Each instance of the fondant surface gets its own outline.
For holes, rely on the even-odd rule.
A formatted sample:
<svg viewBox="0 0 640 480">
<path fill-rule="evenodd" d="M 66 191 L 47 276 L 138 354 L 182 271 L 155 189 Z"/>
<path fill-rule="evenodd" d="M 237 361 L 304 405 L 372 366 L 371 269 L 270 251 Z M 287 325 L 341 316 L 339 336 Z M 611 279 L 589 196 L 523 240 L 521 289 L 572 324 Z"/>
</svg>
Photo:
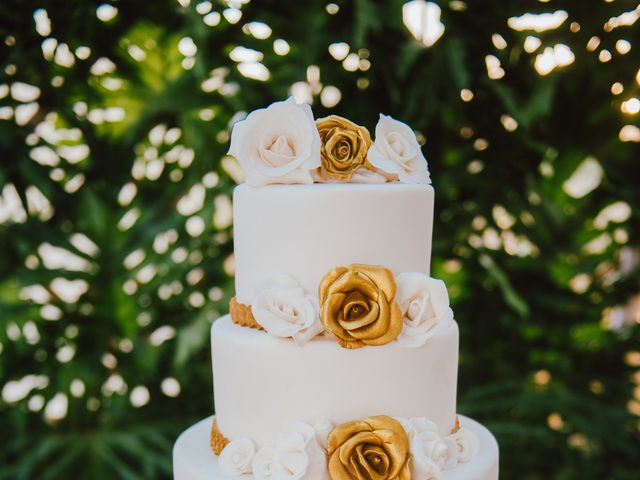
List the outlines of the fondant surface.
<svg viewBox="0 0 640 480">
<path fill-rule="evenodd" d="M 329 333 L 318 337 L 301 347 L 291 340 L 272 337 L 263 332 L 234 324 L 228 315 L 214 322 L 211 332 L 215 407 L 220 431 L 228 438 L 250 437 L 259 446 L 275 442 L 284 425 L 297 420 L 311 422 L 325 418 L 335 424 L 375 415 L 407 417 L 426 417 L 437 423 L 440 432 L 450 432 L 455 424 L 458 351 L 458 328 L 455 322 L 443 323 L 423 347 L 406 348 L 395 342 L 380 346 L 351 350 L 340 347 Z"/>
<path fill-rule="evenodd" d="M 250 304 L 256 287 L 276 274 L 286 274 L 297 280 L 307 292 L 316 294 L 322 277 L 334 267 L 356 263 L 383 265 L 397 274 L 405 272 L 429 273 L 430 266 L 434 197 L 434 190 L 430 185 L 398 184 L 343 184 L 275 185 L 256 188 L 245 184 L 235 187 L 233 200 L 234 220 L 235 281 L 237 299 L 241 303 Z"/>
<path fill-rule="evenodd" d="M 209 417 L 192 426 L 179 437 L 174 446 L 173 453 L 173 468 L 175 480 L 224 480 L 251 479 L 253 476 L 232 477 L 226 476 L 220 471 L 217 458 L 209 448 L 209 439 L 212 417 Z M 498 480 L 498 446 L 495 439 L 489 431 L 479 423 L 467 417 L 460 416 L 460 421 L 462 426 L 471 430 L 478 436 L 480 447 L 478 454 L 471 462 L 460 464 L 452 469 L 444 470 L 443 475 L 444 480 Z"/>
</svg>

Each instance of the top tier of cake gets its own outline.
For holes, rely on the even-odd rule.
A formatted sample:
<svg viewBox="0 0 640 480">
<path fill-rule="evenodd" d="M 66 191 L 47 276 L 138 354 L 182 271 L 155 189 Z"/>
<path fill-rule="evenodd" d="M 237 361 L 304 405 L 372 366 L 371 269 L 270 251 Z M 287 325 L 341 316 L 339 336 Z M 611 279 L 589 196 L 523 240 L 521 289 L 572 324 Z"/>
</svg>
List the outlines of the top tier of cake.
<svg viewBox="0 0 640 480">
<path fill-rule="evenodd" d="M 405 272 L 429 273 L 434 205 L 434 190 L 430 185 L 393 183 L 381 184 L 323 183 L 308 185 L 274 185 L 254 187 L 244 184 L 235 188 L 233 201 L 234 217 L 235 284 L 238 303 L 250 304 L 257 288 L 274 275 L 285 274 L 295 278 L 306 291 L 316 293 L 323 277 L 328 271 L 338 266 L 359 263 L 386 266 L 396 275 Z"/>
</svg>

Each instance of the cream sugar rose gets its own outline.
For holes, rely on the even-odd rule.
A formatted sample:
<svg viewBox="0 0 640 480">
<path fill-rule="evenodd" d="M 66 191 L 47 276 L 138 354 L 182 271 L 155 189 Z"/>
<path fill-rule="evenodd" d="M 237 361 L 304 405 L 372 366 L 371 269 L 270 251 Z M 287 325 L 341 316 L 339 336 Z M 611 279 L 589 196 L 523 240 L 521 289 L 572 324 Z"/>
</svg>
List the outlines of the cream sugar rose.
<svg viewBox="0 0 640 480">
<path fill-rule="evenodd" d="M 236 296 L 230 301 L 230 314 L 215 321 L 211 329 L 215 414 L 185 431 L 174 447 L 174 480 L 230 480 L 238 477 L 261 480 L 498 480 L 498 446 L 490 432 L 474 420 L 455 414 L 459 334 L 444 282 L 430 277 L 434 198 L 427 162 L 411 127 L 382 113 L 372 134 L 365 128 L 335 114 L 315 120 L 310 107 L 287 99 L 251 113 L 232 127 L 230 152 L 244 169 L 246 183 L 233 190 Z"/>
</svg>

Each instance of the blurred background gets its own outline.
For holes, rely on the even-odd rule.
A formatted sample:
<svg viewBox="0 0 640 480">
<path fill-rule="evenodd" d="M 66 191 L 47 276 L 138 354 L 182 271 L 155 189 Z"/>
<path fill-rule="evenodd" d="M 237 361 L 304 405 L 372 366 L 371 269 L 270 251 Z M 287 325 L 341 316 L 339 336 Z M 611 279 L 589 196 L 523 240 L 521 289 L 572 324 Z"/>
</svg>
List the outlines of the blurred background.
<svg viewBox="0 0 640 480">
<path fill-rule="evenodd" d="M 291 95 L 311 104 L 317 117 L 336 112 L 374 130 L 379 111 L 390 114 L 415 128 L 430 165 L 437 196 L 432 275 L 446 280 L 461 330 L 459 411 L 483 421 L 500 441 L 502 479 L 637 479 L 640 475 L 640 148 L 639 4 L 631 1 L 426 1 L 374 0 L 282 2 L 273 0 L 80 2 L 8 0 L 0 3 L 0 197 L 0 479 L 170 479 L 171 447 L 181 430 L 213 412 L 208 327 L 226 311 L 233 289 L 231 190 L 243 174 L 227 153 L 231 125 L 250 111 Z"/>
</svg>

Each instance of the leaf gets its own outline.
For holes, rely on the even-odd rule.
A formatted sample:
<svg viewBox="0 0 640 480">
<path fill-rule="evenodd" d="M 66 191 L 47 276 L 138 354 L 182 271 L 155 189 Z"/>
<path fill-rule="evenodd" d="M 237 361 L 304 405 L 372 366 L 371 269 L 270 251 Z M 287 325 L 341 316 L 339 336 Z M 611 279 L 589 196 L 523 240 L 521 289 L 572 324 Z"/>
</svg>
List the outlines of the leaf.
<svg viewBox="0 0 640 480">
<path fill-rule="evenodd" d="M 529 314 L 529 308 L 526 302 L 515 290 L 510 283 L 508 278 L 504 271 L 494 262 L 492 258 L 485 254 L 481 254 L 479 258 L 479 263 L 485 268 L 489 274 L 497 283 L 503 295 L 503 297 L 507 305 L 511 307 L 520 317 L 527 317 Z"/>
<path fill-rule="evenodd" d="M 416 42 L 409 42 L 402 46 L 399 50 L 397 57 L 397 76 L 401 79 L 405 79 L 418 60 L 424 53 L 424 47 Z M 391 77 L 394 82 L 396 77 Z"/>
<path fill-rule="evenodd" d="M 100 459 L 104 462 L 104 467 L 106 467 L 120 478 L 127 480 L 142 480 L 144 477 L 138 473 L 119 456 L 114 450 L 114 449 L 105 443 L 101 442 L 95 442 L 94 445 L 95 452 Z"/>
<path fill-rule="evenodd" d="M 79 456 L 86 452 L 86 445 L 79 442 L 72 445 L 70 445 L 62 455 L 54 457 L 42 474 L 41 480 L 55 480 L 61 478 L 73 463 L 76 462 Z"/>
<path fill-rule="evenodd" d="M 465 47 L 462 41 L 453 37 L 446 43 L 448 65 L 454 83 L 457 90 L 470 87 L 470 76 L 466 64 L 465 51 Z"/>
<path fill-rule="evenodd" d="M 179 329 L 177 334 L 176 343 L 176 348 L 173 361 L 174 368 L 179 369 L 183 368 L 190 359 L 208 343 L 209 337 L 208 333 L 211 325 L 210 316 L 208 312 L 203 312 L 194 318 L 192 322 L 186 326 Z"/>
<path fill-rule="evenodd" d="M 109 217 L 108 207 L 105 202 L 105 199 L 101 198 L 97 195 L 95 190 L 89 189 L 83 189 L 80 193 L 80 197 L 78 202 L 81 221 L 84 230 L 90 238 L 94 239 L 101 243 L 107 240 L 109 230 L 113 229 L 113 225 Z"/>
<path fill-rule="evenodd" d="M 365 44 L 365 40 L 370 30 L 374 32 L 381 30 L 382 24 L 378 9 L 374 3 L 369 0 L 356 0 L 354 5 L 355 19 L 353 30 L 353 41 L 355 46 L 361 46 Z"/>
<path fill-rule="evenodd" d="M 491 82 L 492 87 L 502 102 L 508 113 L 512 116 L 525 128 L 529 128 L 533 123 L 549 113 L 553 104 L 555 89 L 555 81 L 548 79 L 548 81 L 536 83 L 536 87 L 531 95 L 525 100 L 518 99 L 514 89 L 499 82 Z"/>
</svg>

